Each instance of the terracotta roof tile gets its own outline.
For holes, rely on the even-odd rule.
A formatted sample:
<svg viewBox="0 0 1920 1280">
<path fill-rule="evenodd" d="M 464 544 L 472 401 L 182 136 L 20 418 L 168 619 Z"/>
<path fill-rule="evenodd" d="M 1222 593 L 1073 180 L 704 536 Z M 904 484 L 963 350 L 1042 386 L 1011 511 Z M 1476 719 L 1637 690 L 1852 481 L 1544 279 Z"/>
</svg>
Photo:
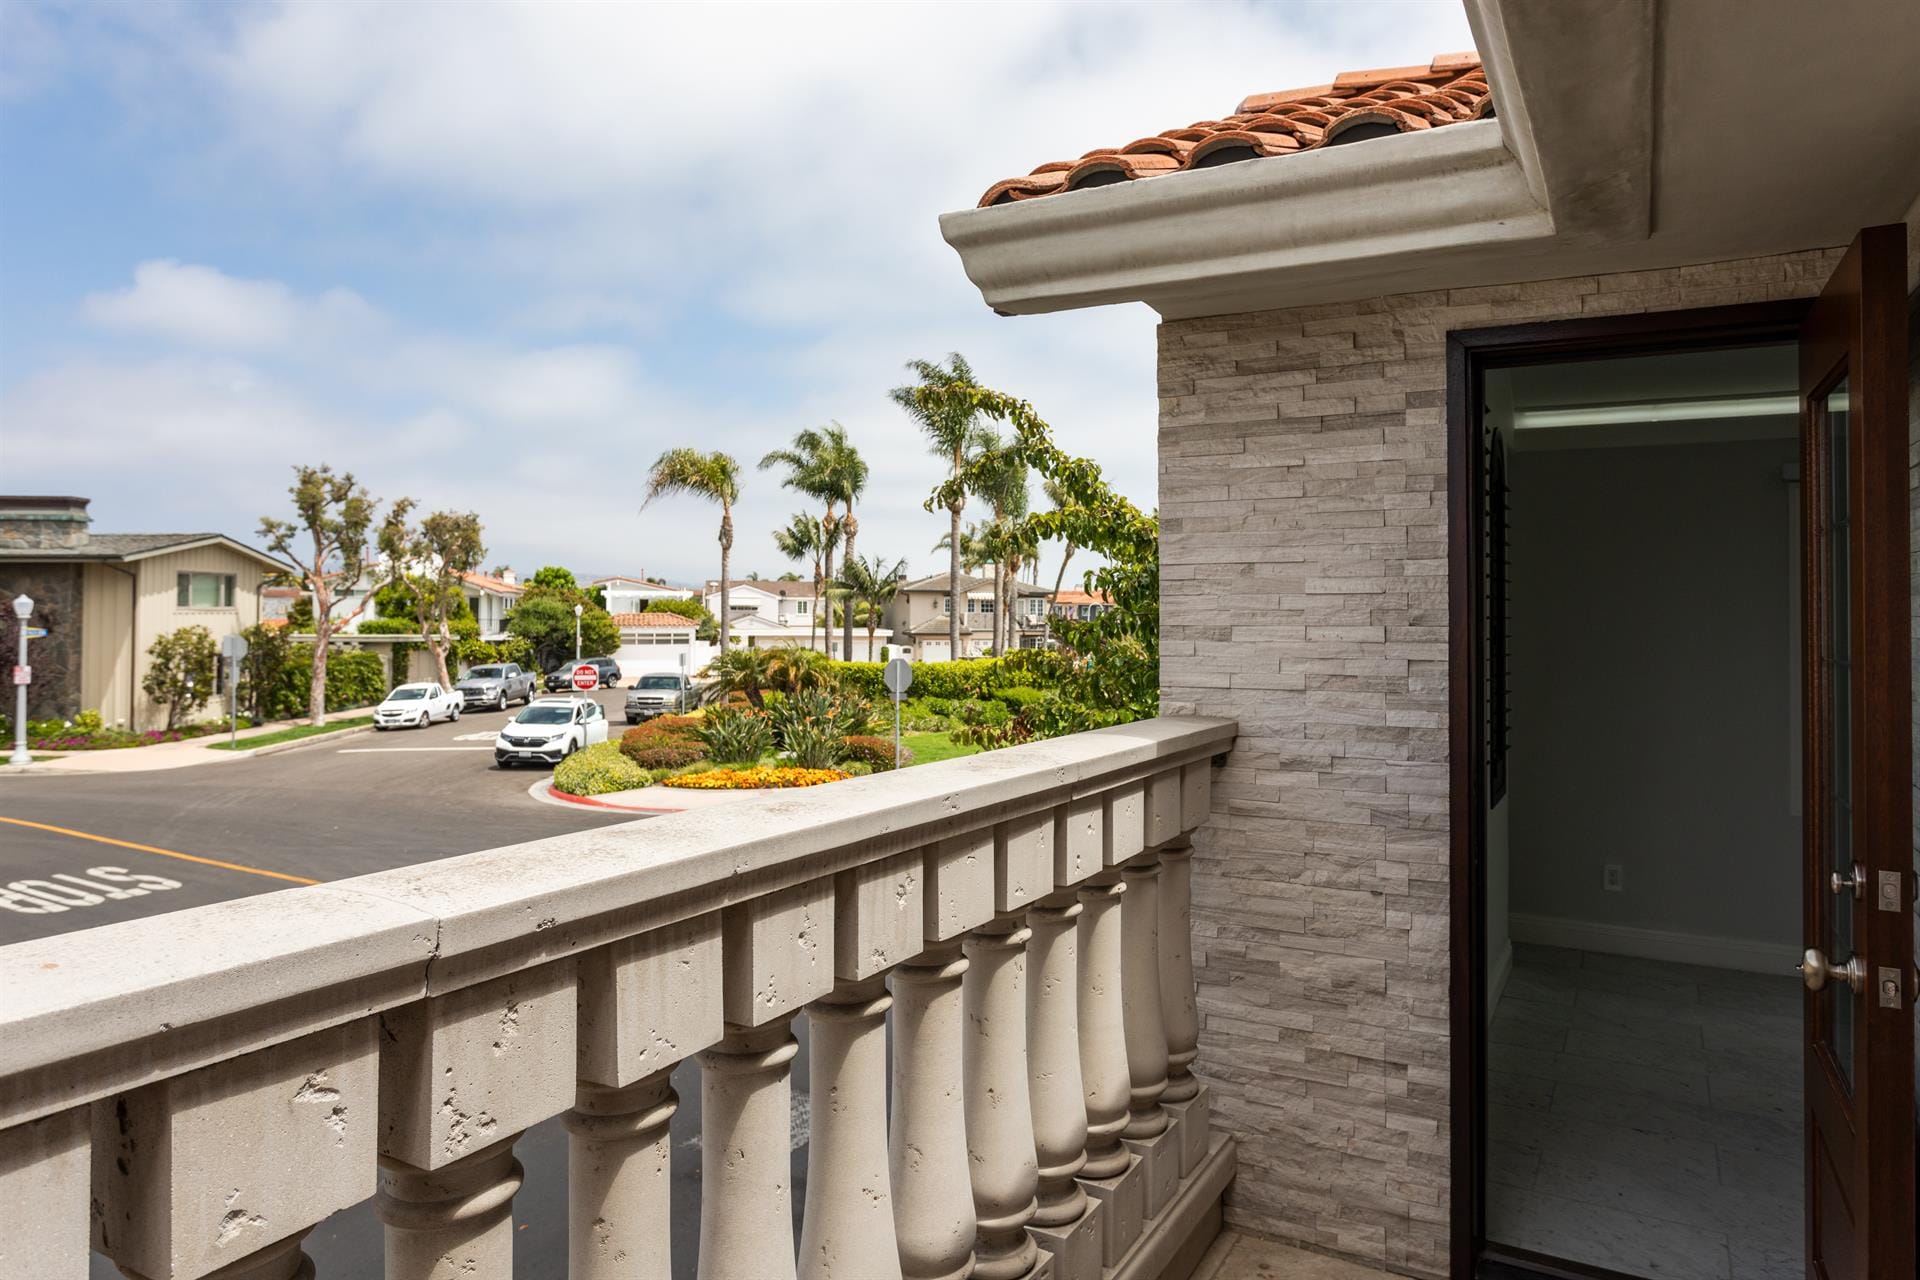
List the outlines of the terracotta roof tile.
<svg viewBox="0 0 1920 1280">
<path fill-rule="evenodd" d="M 1242 101 L 1234 114 L 1220 120 L 1205 120 L 1119 146 L 1094 149 L 1075 160 L 1056 160 L 990 186 L 978 203 L 982 207 L 1027 200 L 1083 188 L 1151 178 L 1250 159 L 1269 158 L 1395 132 L 1413 132 L 1495 114 L 1478 53 L 1438 54 L 1426 65 L 1344 72 L 1330 84 L 1252 95 Z"/>
<path fill-rule="evenodd" d="M 660 611 L 626 612 L 612 614 L 611 618 L 615 625 L 623 629 L 651 628 L 658 629 L 695 630 L 698 625 L 695 621 L 679 614 Z"/>
</svg>

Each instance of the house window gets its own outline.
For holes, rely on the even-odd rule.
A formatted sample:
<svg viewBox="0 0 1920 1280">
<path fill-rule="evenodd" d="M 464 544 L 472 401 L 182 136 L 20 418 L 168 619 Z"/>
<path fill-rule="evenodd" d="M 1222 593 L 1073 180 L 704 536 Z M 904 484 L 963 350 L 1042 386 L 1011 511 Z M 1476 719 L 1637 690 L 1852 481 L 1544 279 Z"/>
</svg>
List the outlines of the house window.
<svg viewBox="0 0 1920 1280">
<path fill-rule="evenodd" d="M 809 612 L 810 601 L 794 601 L 794 608 L 796 613 L 804 615 Z"/>
<path fill-rule="evenodd" d="M 978 601 L 979 607 L 979 612 L 983 614 L 991 614 L 995 612 L 994 600 L 990 599 L 983 599 Z"/>
<path fill-rule="evenodd" d="M 176 606 L 186 608 L 234 608 L 236 576 L 231 574 L 195 573 L 177 573 Z"/>
<path fill-rule="evenodd" d="M 952 611 L 952 601 L 950 596 L 941 598 L 941 612 L 946 615 L 951 615 Z"/>
</svg>

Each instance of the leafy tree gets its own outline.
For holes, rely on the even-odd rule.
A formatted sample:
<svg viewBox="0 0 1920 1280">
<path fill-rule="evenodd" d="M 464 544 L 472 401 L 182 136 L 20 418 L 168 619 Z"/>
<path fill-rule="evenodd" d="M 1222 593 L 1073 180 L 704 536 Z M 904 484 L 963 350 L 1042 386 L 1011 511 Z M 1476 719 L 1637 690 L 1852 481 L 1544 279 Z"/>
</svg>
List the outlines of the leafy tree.
<svg viewBox="0 0 1920 1280">
<path fill-rule="evenodd" d="M 620 630 L 607 612 L 592 605 L 580 591 L 566 592 L 529 586 L 507 619 L 508 634 L 530 644 L 537 668 L 545 672 L 573 659 L 575 650 L 575 604 L 585 606 L 579 621 L 581 656 L 611 655 L 620 645 Z"/>
<path fill-rule="evenodd" d="M 558 591 L 579 591 L 579 585 L 575 576 L 571 571 L 563 567 L 548 565 L 537 570 L 528 581 L 527 585 L 543 587 Z"/>
<path fill-rule="evenodd" d="M 292 521 L 263 516 L 259 532 L 269 549 L 293 563 L 311 595 L 315 649 L 309 692 L 309 717 L 315 725 L 325 722 L 327 649 L 335 632 L 359 618 L 374 598 L 370 590 L 351 610 L 336 616 L 339 592 L 379 572 L 374 544 L 375 502 L 350 473 L 334 474 L 329 464 L 295 467 L 296 479 L 289 491 L 297 518 Z M 294 546 L 305 539 L 304 560 Z"/>
<path fill-rule="evenodd" d="M 185 716 L 206 707 L 214 692 L 216 664 L 219 660 L 217 644 L 206 627 L 194 625 L 157 636 L 148 651 L 149 668 L 141 686 L 148 698 L 167 709 L 166 729 L 175 729 Z"/>
<path fill-rule="evenodd" d="M 773 539 L 778 550 L 792 560 L 803 562 L 811 558 L 813 595 L 810 615 L 809 642 L 811 646 L 815 626 L 820 620 L 820 602 L 827 577 L 824 565 L 830 560 L 839 540 L 839 526 L 826 526 L 821 519 L 800 512 L 794 516 L 787 528 L 774 530 Z"/>
<path fill-rule="evenodd" d="M 985 442 L 980 425 L 980 410 L 970 391 L 976 390 L 974 372 L 961 354 L 951 352 L 946 366 L 924 360 L 911 360 L 906 367 L 919 379 L 917 385 L 898 386 L 888 394 L 918 425 L 932 453 L 948 464 L 949 474 L 927 499 L 926 510 L 944 507 L 950 514 L 950 657 L 961 657 L 959 632 L 963 610 L 960 549 L 962 519 L 969 489 L 965 476 L 974 457 L 984 450 Z"/>
<path fill-rule="evenodd" d="M 397 502 L 381 535 L 381 548 L 397 575 L 393 586 L 404 585 L 413 621 L 423 636 L 441 685 L 451 687 L 447 659 L 455 638 L 451 623 L 460 615 L 472 616 L 463 588 L 465 574 L 477 572 L 485 554 L 481 521 L 475 512 L 438 511 L 425 516 L 416 527 L 405 523 L 412 503 Z"/>
<path fill-rule="evenodd" d="M 724 652 L 729 644 L 729 591 L 730 557 L 734 535 L 732 508 L 740 493 L 739 464 L 731 455 L 717 451 L 705 453 L 685 446 L 662 453 L 649 472 L 641 511 L 659 497 L 675 494 L 689 494 L 719 503 L 722 513 L 719 535 L 720 549 L 720 603 L 718 631 L 720 649 Z"/>
<path fill-rule="evenodd" d="M 840 578 L 834 585 L 845 601 L 864 607 L 868 639 L 867 654 L 870 659 L 873 654 L 879 618 L 896 593 L 906 574 L 906 560 L 898 560 L 889 568 L 882 557 L 874 556 L 861 559 L 849 554 L 842 567 Z M 850 625 L 854 610 L 849 608 L 845 612 Z M 846 657 L 851 658 L 850 645 Z"/>
<path fill-rule="evenodd" d="M 1063 550 L 1055 585 L 1049 600 L 1049 604 L 1056 603 L 1062 590 L 1067 569 L 1077 549 L 1074 543 L 1069 539 L 1063 539 Z M 1054 510 L 1061 510 L 1070 504 L 1064 492 L 1056 481 L 1048 479 L 1043 481 L 1043 489 Z"/>
<path fill-rule="evenodd" d="M 1157 515 L 1144 513 L 1108 483 L 1095 462 L 1067 454 L 1055 444 L 1050 428 L 1025 401 L 977 385 L 925 388 L 929 396 L 962 401 L 977 413 L 1012 426 L 1013 437 L 1006 448 L 1056 488 L 1065 505 L 1030 514 L 1020 523 L 1032 540 L 1063 539 L 1103 557 L 1105 562 L 1083 575 L 1087 591 L 1103 593 L 1113 606 L 1092 620 L 1050 619 L 1051 631 L 1072 651 L 1072 666 L 1061 676 L 1060 696 L 1030 709 L 1043 732 L 1059 732 L 1150 717 L 1158 713 L 1159 560 Z"/>
<path fill-rule="evenodd" d="M 241 634 L 248 644 L 247 655 L 240 661 L 240 684 L 236 694 L 245 713 L 256 722 L 274 718 L 278 710 L 273 704 L 274 695 L 281 687 L 284 674 L 291 660 L 290 627 L 271 627 L 257 625 L 244 629 Z"/>
<path fill-rule="evenodd" d="M 603 610 L 607 608 L 605 588 L 602 584 L 588 587 L 585 593 L 587 598 L 595 605 Z"/>
</svg>

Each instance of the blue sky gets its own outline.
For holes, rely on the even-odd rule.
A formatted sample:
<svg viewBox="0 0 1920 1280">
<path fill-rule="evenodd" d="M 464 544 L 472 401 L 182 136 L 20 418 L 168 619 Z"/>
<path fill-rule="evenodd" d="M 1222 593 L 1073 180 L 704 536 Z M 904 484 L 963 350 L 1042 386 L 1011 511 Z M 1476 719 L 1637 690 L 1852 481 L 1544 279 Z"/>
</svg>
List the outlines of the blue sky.
<svg viewBox="0 0 1920 1280">
<path fill-rule="evenodd" d="M 691 501 L 636 511 L 644 466 L 672 444 L 725 448 L 750 464 L 801 427 L 839 419 L 872 461 L 861 546 L 931 572 L 944 523 L 919 508 L 939 469 L 886 395 L 907 358 L 963 350 L 988 382 L 1031 399 L 1068 447 L 1093 457 L 1143 506 L 1154 505 L 1154 314 L 1139 305 L 1016 320 L 990 315 L 937 232 L 938 213 L 970 206 L 995 178 L 1231 110 L 1245 93 L 1321 83 L 1340 70 L 1408 64 L 1473 45 L 1459 0 L 1293 3 L 736 6 L 0 3 L 0 491 L 86 494 L 102 531 L 215 530 L 250 538 L 262 514 L 282 514 L 290 466 L 320 460 L 356 474 L 377 495 L 481 513 L 493 562 L 698 579 L 716 571 L 715 516 Z M 804 505 L 769 473 L 750 471 L 738 518 L 735 569 L 781 572 L 769 533 Z"/>
</svg>

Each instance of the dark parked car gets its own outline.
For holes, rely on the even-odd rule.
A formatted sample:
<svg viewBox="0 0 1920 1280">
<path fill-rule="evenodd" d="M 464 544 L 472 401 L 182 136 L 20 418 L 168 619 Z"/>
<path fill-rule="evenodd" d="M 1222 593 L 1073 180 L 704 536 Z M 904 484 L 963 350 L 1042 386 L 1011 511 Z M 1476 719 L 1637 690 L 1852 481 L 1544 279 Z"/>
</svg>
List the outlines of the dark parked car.
<svg viewBox="0 0 1920 1280">
<path fill-rule="evenodd" d="M 625 718 L 629 726 L 659 715 L 689 713 L 696 707 L 697 695 L 692 681 L 688 676 L 672 673 L 649 673 L 638 677 L 625 698 Z"/>
<path fill-rule="evenodd" d="M 512 663 L 474 666 L 455 686 L 467 708 L 488 707 L 504 711 L 510 702 L 531 703 L 536 691 L 534 675 Z"/>
<path fill-rule="evenodd" d="M 618 685 L 621 675 L 617 662 L 612 657 L 587 657 L 576 662 L 567 660 L 545 676 L 545 688 L 550 691 L 572 690 L 572 677 L 575 667 L 582 664 L 594 665 L 599 671 L 599 687 L 612 688 Z"/>
</svg>

